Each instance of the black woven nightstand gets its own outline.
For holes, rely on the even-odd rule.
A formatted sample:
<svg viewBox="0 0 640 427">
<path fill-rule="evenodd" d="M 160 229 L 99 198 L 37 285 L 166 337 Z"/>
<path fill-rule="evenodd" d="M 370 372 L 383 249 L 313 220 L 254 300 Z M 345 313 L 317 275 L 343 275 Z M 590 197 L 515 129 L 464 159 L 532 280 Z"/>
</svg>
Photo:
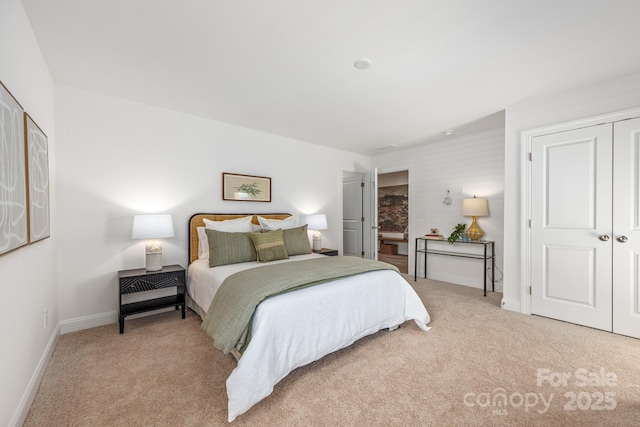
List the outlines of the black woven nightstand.
<svg viewBox="0 0 640 427">
<path fill-rule="evenodd" d="M 124 270 L 118 272 L 119 286 L 119 326 L 120 334 L 124 333 L 124 321 L 127 316 L 134 314 L 175 306 L 176 310 L 181 306 L 182 312 L 182 319 L 185 319 L 185 285 L 186 281 L 185 276 L 185 269 L 179 265 L 164 266 L 160 271 L 148 272 L 145 268 L 140 269 Z M 123 304 L 122 299 L 122 295 L 167 288 L 176 287 L 177 291 L 176 295 Z"/>
<path fill-rule="evenodd" d="M 338 250 L 334 249 L 325 248 L 321 248 L 320 251 L 315 251 L 315 253 L 316 253 L 328 256 L 338 256 Z"/>
</svg>

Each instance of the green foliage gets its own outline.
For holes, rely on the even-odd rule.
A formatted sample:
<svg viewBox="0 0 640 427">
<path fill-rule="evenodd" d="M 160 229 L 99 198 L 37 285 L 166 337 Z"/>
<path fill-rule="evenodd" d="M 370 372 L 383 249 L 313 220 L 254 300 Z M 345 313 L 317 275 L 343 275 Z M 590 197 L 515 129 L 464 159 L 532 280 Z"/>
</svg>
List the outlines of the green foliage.
<svg viewBox="0 0 640 427">
<path fill-rule="evenodd" d="M 448 238 L 447 239 L 450 244 L 451 244 L 455 243 L 458 239 L 460 239 L 465 232 L 466 228 L 466 224 L 460 223 L 454 227 L 452 232 Z"/>
<path fill-rule="evenodd" d="M 256 182 L 249 184 L 243 184 L 236 188 L 239 192 L 246 193 L 253 197 L 257 196 L 262 192 L 260 191 L 262 190 L 258 189 L 258 184 L 259 183 Z"/>
</svg>

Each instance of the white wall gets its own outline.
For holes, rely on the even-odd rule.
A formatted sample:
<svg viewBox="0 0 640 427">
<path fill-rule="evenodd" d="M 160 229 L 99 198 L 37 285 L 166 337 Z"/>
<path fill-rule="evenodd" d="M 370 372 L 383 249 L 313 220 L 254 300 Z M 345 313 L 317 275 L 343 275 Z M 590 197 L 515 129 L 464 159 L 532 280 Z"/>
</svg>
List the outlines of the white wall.
<svg viewBox="0 0 640 427">
<path fill-rule="evenodd" d="M 19 425 L 30 404 L 41 373 L 57 335 L 58 311 L 56 281 L 56 259 L 55 244 L 58 231 L 52 222 L 51 238 L 24 247 L 0 257 L 0 287 L 5 300 L 0 316 L 0 335 L 2 339 L 0 354 L 0 425 Z M 51 208 L 55 209 L 56 192 L 55 165 L 54 85 L 46 64 L 41 54 L 22 4 L 19 0 L 1 0 L 0 5 L 0 79 L 22 106 L 47 135 L 49 144 L 50 184 Z M 44 309 L 48 310 L 48 327 L 44 327 Z"/>
<path fill-rule="evenodd" d="M 117 270 L 144 267 L 143 242 L 130 240 L 133 215 L 139 213 L 168 213 L 173 214 L 175 237 L 164 241 L 164 263 L 187 265 L 187 227 L 189 216 L 199 212 L 289 212 L 297 217 L 316 212 L 327 213 L 329 229 L 323 232 L 323 246 L 340 249 L 342 235 L 341 184 L 343 170 L 370 170 L 371 161 L 368 157 L 306 143 L 103 95 L 58 86 L 56 100 L 58 135 L 58 208 L 56 218 L 58 228 L 60 317 L 63 324 L 63 332 L 115 321 L 118 305 Z M 272 203 L 222 201 L 221 180 L 222 171 L 272 177 Z"/>
<path fill-rule="evenodd" d="M 522 252 L 521 231 L 522 227 L 521 212 L 521 169 L 522 157 L 526 155 L 521 149 L 521 135 L 523 131 L 551 125 L 629 109 L 640 106 L 640 73 L 616 80 L 516 105 L 506 110 L 505 134 L 505 215 L 504 234 L 510 238 L 505 240 L 504 257 L 505 266 L 504 277 L 504 294 L 503 307 L 515 311 L 526 310 L 521 305 L 521 279 L 522 269 L 521 260 Z"/>
<path fill-rule="evenodd" d="M 430 228 L 438 228 L 440 233 L 447 237 L 458 222 L 470 224 L 472 219 L 461 216 L 462 199 L 475 196 L 488 198 L 489 216 L 477 219 L 485 234 L 483 238 L 496 241 L 497 267 L 502 270 L 503 242 L 503 224 L 504 158 L 503 153 L 504 129 L 500 128 L 458 138 L 449 138 L 422 146 L 380 155 L 373 159 L 379 174 L 409 169 L 409 272 L 413 274 L 415 238 L 430 232 Z M 472 259 L 436 256 L 429 256 L 429 278 L 483 288 L 482 261 Z M 447 189 L 451 189 L 452 204 L 448 206 L 442 203 Z M 422 274 L 422 258 L 420 258 L 418 272 Z M 455 193 L 460 186 L 462 194 Z M 500 278 L 500 273 L 496 272 L 496 278 Z"/>
</svg>

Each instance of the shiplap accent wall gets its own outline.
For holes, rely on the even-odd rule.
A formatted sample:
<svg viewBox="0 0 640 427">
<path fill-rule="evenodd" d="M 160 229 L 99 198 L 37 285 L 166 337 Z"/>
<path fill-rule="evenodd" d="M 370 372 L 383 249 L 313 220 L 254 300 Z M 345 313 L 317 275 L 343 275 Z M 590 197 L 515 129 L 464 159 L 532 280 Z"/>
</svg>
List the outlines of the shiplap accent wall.
<svg viewBox="0 0 640 427">
<path fill-rule="evenodd" d="M 475 196 L 488 198 L 489 217 L 479 218 L 479 224 L 485 234 L 484 238 L 496 241 L 497 267 L 502 270 L 503 239 L 504 151 L 504 127 L 457 138 L 455 137 L 417 147 L 376 156 L 374 162 L 380 174 L 409 168 L 409 229 L 410 233 L 409 252 L 409 272 L 414 273 L 414 239 L 428 233 L 431 228 L 437 228 L 446 238 L 457 223 L 462 222 L 470 224 L 472 219 L 461 215 L 462 199 Z M 482 261 L 471 259 L 429 255 L 429 278 L 481 288 L 483 284 Z M 453 202 L 448 206 L 442 203 L 448 188 Z M 419 259 L 419 275 L 423 267 Z M 464 250 L 474 250 L 465 245 Z M 496 278 L 500 278 L 500 273 L 496 271 Z"/>
</svg>

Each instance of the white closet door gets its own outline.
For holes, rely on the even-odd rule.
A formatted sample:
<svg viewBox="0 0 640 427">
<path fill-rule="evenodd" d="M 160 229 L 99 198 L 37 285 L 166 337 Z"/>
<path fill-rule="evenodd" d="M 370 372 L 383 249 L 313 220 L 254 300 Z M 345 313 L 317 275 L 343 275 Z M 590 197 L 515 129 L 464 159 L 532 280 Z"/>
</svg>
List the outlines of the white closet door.
<svg viewBox="0 0 640 427">
<path fill-rule="evenodd" d="M 614 123 L 614 172 L 613 179 L 614 189 L 613 256 L 613 332 L 634 337 L 640 338 L 640 180 L 640 119 L 633 119 Z"/>
<path fill-rule="evenodd" d="M 612 124 L 594 126 L 532 138 L 531 193 L 532 235 L 531 244 L 531 311 L 535 314 L 610 331 L 612 326 L 612 265 L 611 248 L 613 240 L 611 235 L 612 213 Z"/>
</svg>

